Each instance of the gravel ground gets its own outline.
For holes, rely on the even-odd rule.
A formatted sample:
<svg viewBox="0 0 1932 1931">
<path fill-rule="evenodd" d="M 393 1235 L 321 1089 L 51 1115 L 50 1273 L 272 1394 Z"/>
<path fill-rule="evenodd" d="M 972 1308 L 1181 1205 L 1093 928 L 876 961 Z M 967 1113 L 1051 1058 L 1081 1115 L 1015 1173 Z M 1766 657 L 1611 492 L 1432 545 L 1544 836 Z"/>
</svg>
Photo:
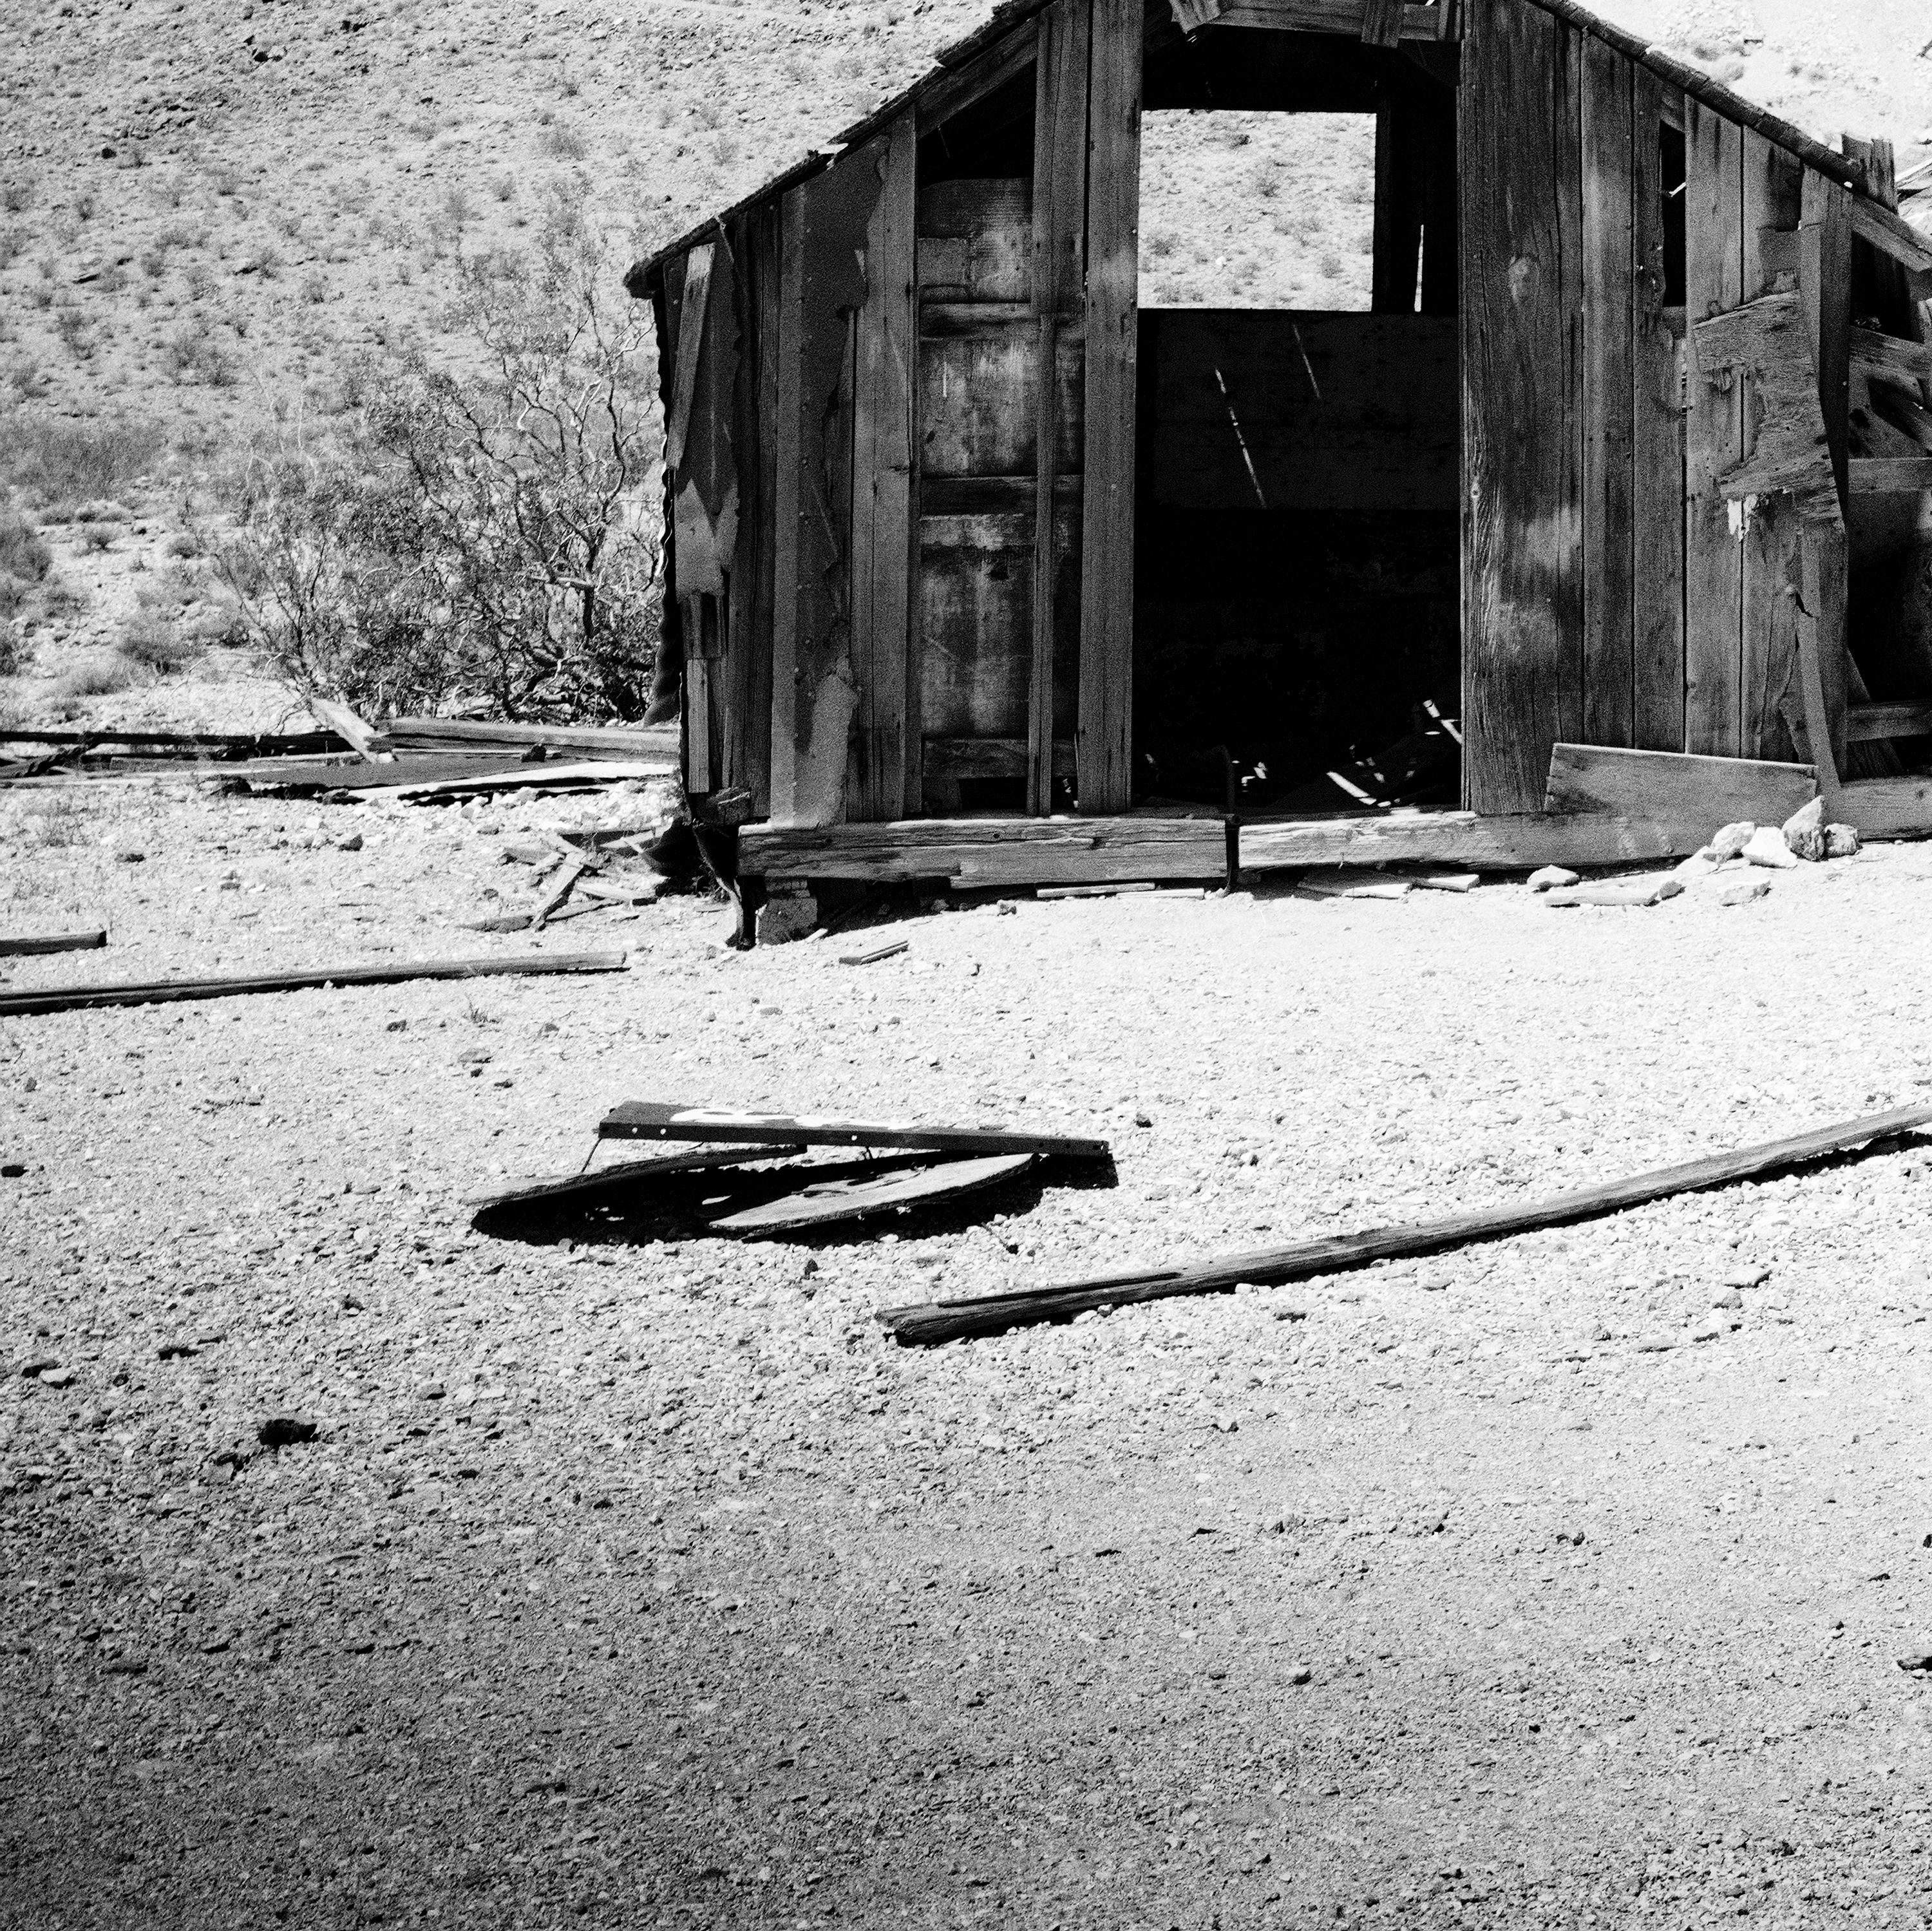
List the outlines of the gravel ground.
<svg viewBox="0 0 1932 1931">
<path fill-rule="evenodd" d="M 1552 912 L 1512 883 L 1394 903 L 1173 895 L 976 908 L 902 925 L 909 954 L 855 970 L 824 942 L 731 954 L 724 907 L 687 897 L 521 938 L 455 929 L 520 890 L 494 852 L 506 833 L 596 813 L 574 799 L 475 811 L 292 807 L 129 783 L 0 800 L 7 931 L 106 922 L 110 952 L 7 961 L 11 985 L 356 958 L 627 946 L 626 976 L 430 983 L 2 1021 L 0 1211 L 0 1922 L 9 1926 L 352 1924 L 1241 1927 L 1363 1918 L 1496 1926 L 1924 1924 L 1928 1687 L 1897 1660 L 1928 1649 L 1927 1156 L 1910 1144 L 1600 1222 L 1290 1288 L 1162 1305 L 926 1354 L 896 1349 L 872 1319 L 880 1305 L 1244 1246 L 1572 1186 L 1922 1096 L 1932 1079 L 1921 995 L 1932 853 L 1902 845 L 1782 876 L 1758 904 Z M 1031 1184 L 900 1232 L 736 1245 L 658 1221 L 478 1234 L 461 1202 L 500 1174 L 574 1168 L 604 1105 L 622 1097 L 1054 1123 L 1112 1138 L 1118 1185 Z M 261 1448 L 263 1419 L 298 1411 L 320 1424 L 311 1443 Z"/>
</svg>

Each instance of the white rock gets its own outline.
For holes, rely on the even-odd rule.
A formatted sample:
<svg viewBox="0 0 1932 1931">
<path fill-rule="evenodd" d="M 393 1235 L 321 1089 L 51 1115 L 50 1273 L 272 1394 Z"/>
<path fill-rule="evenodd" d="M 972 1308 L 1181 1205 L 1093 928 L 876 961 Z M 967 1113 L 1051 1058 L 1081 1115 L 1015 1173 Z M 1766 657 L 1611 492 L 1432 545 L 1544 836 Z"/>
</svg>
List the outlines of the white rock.
<svg viewBox="0 0 1932 1931">
<path fill-rule="evenodd" d="M 1827 859 L 1851 856 L 1856 854 L 1861 848 L 1862 841 L 1857 829 L 1848 824 L 1838 823 L 1826 826 L 1824 829 L 1825 849 L 1824 856 Z"/>
<path fill-rule="evenodd" d="M 1770 881 L 1760 874 L 1726 877 L 1709 895 L 1720 906 L 1736 907 L 1750 903 L 1766 895 L 1770 889 Z"/>
<path fill-rule="evenodd" d="M 1719 862 L 1706 852 L 1700 852 L 1682 860 L 1675 867 L 1672 875 L 1688 883 L 1708 877 L 1719 870 Z"/>
<path fill-rule="evenodd" d="M 1742 849 L 1742 855 L 1750 863 L 1768 868 L 1794 868 L 1800 862 L 1786 841 L 1782 832 L 1769 826 L 1756 829 Z"/>
<path fill-rule="evenodd" d="M 1548 865 L 1532 873 L 1527 881 L 1529 889 L 1538 892 L 1575 886 L 1579 881 L 1580 874 L 1560 866 Z"/>
<path fill-rule="evenodd" d="M 1822 860 L 1826 853 L 1823 821 L 1825 806 L 1822 798 L 1814 798 L 1785 821 L 1781 832 L 1790 850 L 1801 859 L 1814 862 Z"/>
<path fill-rule="evenodd" d="M 1750 821 L 1738 821 L 1724 826 L 1714 835 L 1706 851 L 1720 860 L 1735 856 L 1744 852 L 1756 832 L 1757 827 Z"/>
</svg>

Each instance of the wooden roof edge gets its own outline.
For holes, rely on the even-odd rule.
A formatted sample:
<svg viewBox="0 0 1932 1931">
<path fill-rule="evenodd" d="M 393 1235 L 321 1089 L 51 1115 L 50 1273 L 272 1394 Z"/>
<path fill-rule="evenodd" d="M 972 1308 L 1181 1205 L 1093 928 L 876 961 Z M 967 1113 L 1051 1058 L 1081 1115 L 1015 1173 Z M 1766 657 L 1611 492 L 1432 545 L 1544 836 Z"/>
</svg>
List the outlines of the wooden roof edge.
<svg viewBox="0 0 1932 1931">
<path fill-rule="evenodd" d="M 1531 0 L 1531 3 L 1599 39 L 1712 108 L 1754 130 L 1827 177 L 1862 195 L 1866 189 L 1864 166 L 1837 152 L 1792 124 L 1634 34 L 1605 19 L 1574 0 Z"/>
<path fill-rule="evenodd" d="M 980 28 L 937 51 L 933 65 L 904 88 L 790 168 L 633 265 L 624 276 L 624 287 L 634 298 L 647 296 L 665 262 L 703 241 L 730 220 L 834 165 L 844 154 L 862 145 L 916 102 L 922 94 L 1046 10 L 1052 0 L 1004 0 Z"/>
<path fill-rule="evenodd" d="M 1051 0 L 1004 0 L 980 28 L 938 51 L 933 66 L 900 92 L 790 169 L 633 265 L 623 277 L 627 292 L 639 298 L 649 295 L 664 262 L 721 231 L 724 223 L 830 166 L 917 101 L 922 93 L 1046 9 Z M 1715 110 L 1756 132 L 1827 178 L 1862 196 L 1867 186 L 1864 167 L 1705 73 L 1572 0 L 1529 0 L 1529 3 L 1591 34 Z"/>
</svg>

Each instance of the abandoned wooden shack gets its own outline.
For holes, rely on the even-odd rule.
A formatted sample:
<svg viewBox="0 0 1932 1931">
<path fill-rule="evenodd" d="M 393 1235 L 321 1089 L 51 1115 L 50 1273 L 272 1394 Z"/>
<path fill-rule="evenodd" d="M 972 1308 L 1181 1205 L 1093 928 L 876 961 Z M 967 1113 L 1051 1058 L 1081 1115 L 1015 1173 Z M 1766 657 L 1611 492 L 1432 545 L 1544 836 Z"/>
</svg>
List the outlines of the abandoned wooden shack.
<svg viewBox="0 0 1932 1931">
<path fill-rule="evenodd" d="M 656 304 L 667 429 L 666 664 L 682 677 L 684 777 L 694 799 L 730 793 L 747 878 L 943 879 L 961 887 L 1218 876 L 1232 815 L 1244 868 L 1423 859 L 1498 867 L 1664 857 L 1696 848 L 1722 816 L 1782 812 L 1816 786 L 1867 835 L 1932 833 L 1932 238 L 1902 215 L 1888 145 L 1824 145 L 1567 0 L 1013 0 L 916 85 L 762 190 L 634 268 L 628 286 Z M 1372 295 L 1348 312 L 1143 306 L 1138 256 L 1143 115 L 1170 112 L 1372 116 Z"/>
</svg>

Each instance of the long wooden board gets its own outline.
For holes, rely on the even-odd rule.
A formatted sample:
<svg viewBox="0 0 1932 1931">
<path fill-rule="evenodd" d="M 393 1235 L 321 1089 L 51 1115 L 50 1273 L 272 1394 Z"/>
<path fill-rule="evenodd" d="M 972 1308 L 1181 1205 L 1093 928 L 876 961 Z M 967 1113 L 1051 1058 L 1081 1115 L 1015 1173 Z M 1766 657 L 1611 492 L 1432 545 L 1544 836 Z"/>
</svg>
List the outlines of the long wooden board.
<svg viewBox="0 0 1932 1931">
<path fill-rule="evenodd" d="M 502 955 L 458 960 L 404 961 L 188 980 L 117 983 L 0 994 L 0 1017 L 214 999 L 248 994 L 358 985 L 388 985 L 418 980 L 615 972 L 627 969 L 623 952 L 592 952 L 530 956 Z"/>
<path fill-rule="evenodd" d="M 1280 1285 L 1597 1217 L 1678 1194 L 1709 1189 L 1823 1158 L 1859 1145 L 1908 1133 L 1932 1124 L 1932 1106 L 1909 1107 L 1528 1202 L 1213 1259 L 1199 1266 L 1127 1273 L 1039 1289 L 887 1309 L 879 1318 L 905 1345 L 927 1345 L 1001 1332 L 1036 1322 L 1066 1320 L 1084 1311 L 1170 1297 L 1228 1292 L 1240 1283 Z"/>
<path fill-rule="evenodd" d="M 869 1121 L 825 1117 L 760 1114 L 730 1109 L 633 1101 L 615 1105 L 599 1123 L 599 1137 L 658 1139 L 739 1144 L 859 1146 L 981 1154 L 1004 1153 L 1043 1154 L 1090 1159 L 1106 1157 L 1110 1150 L 1105 1139 L 1030 1132 L 999 1124 L 968 1127 L 924 1124 L 904 1118 Z"/>
<path fill-rule="evenodd" d="M 816 1181 L 794 1194 L 715 1218 L 708 1225 L 712 1232 L 747 1234 L 769 1234 L 794 1231 L 916 1207 L 932 1207 L 1018 1177 L 1035 1165 L 1036 1155 L 1020 1153 L 996 1155 L 899 1169 L 881 1174 L 862 1174 Z"/>
<path fill-rule="evenodd" d="M 1605 813 L 1628 817 L 1646 815 L 1670 823 L 1706 823 L 1712 832 L 1736 820 L 1780 824 L 1818 794 L 1815 771 L 1811 766 L 1560 743 L 1552 748 L 1545 808 L 1551 813 Z"/>
<path fill-rule="evenodd" d="M 632 1192 L 670 1177 L 762 1161 L 781 1159 L 805 1150 L 796 1144 L 711 1149 L 617 1163 L 574 1175 L 516 1180 L 492 1193 L 470 1198 L 464 1203 L 481 1213 L 566 1201 L 579 1201 Z"/>
<path fill-rule="evenodd" d="M 679 736 L 675 727 L 554 725 L 508 721 L 455 720 L 410 716 L 392 719 L 382 729 L 392 748 L 438 748 L 515 754 L 532 745 L 570 752 L 585 759 L 606 754 L 622 760 L 676 759 Z"/>
</svg>

